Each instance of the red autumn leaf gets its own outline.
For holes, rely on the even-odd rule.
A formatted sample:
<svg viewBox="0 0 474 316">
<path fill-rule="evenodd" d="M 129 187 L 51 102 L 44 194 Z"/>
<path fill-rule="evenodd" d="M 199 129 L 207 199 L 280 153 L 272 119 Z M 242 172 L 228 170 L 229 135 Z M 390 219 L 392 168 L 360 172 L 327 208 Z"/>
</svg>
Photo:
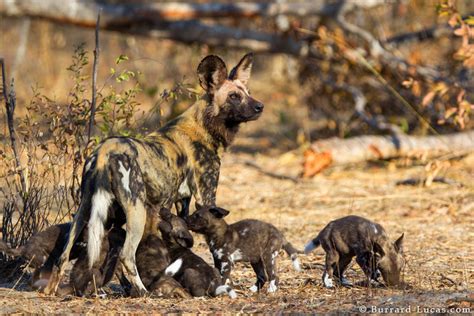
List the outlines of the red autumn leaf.
<svg viewBox="0 0 474 316">
<path fill-rule="evenodd" d="M 312 177 L 326 168 L 332 163 L 332 154 L 328 151 L 320 152 L 316 152 L 310 148 L 304 152 L 303 175 L 304 178 L 308 178 Z"/>
</svg>

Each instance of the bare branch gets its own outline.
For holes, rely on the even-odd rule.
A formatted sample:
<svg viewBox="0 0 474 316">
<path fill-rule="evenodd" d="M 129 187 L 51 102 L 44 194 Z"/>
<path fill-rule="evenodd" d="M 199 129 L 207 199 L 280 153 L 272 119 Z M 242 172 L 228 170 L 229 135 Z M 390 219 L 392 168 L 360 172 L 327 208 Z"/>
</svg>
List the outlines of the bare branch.
<svg viewBox="0 0 474 316">
<path fill-rule="evenodd" d="M 19 175 L 22 189 L 22 199 L 26 196 L 28 192 L 27 180 L 23 169 L 20 160 L 14 124 L 14 113 L 16 105 L 16 97 L 14 87 L 14 79 L 12 78 L 10 86 L 10 91 L 7 90 L 5 64 L 4 59 L 0 57 L 0 62 L 2 70 L 2 82 L 3 96 L 5 103 L 7 119 L 7 123 L 9 131 L 10 137 L 11 147 L 14 155 L 16 171 Z"/>
<path fill-rule="evenodd" d="M 358 26 L 348 22 L 345 18 L 346 8 L 342 8 L 336 18 L 336 20 L 342 29 L 359 37 L 365 41 L 369 46 L 370 54 L 374 57 L 380 59 L 393 68 L 397 68 L 407 72 L 410 67 L 415 68 L 418 74 L 426 78 L 433 80 L 442 80 L 442 75 L 438 71 L 429 67 L 419 66 L 410 64 L 405 60 L 394 55 L 383 47 L 381 43 L 368 31 Z"/>
<path fill-rule="evenodd" d="M 101 13 L 100 10 L 97 16 L 97 20 L 95 30 L 95 40 L 94 59 L 93 66 L 92 89 L 92 97 L 91 102 L 90 119 L 89 123 L 88 136 L 86 146 L 89 144 L 90 139 L 93 132 L 94 124 L 94 120 L 96 108 L 97 90 L 96 84 L 97 78 L 97 71 L 100 51 L 99 30 Z"/>
<path fill-rule="evenodd" d="M 351 94 L 355 104 L 355 111 L 360 118 L 367 124 L 372 128 L 378 131 L 389 132 L 395 136 L 400 134 L 404 134 L 402 130 L 398 126 L 388 123 L 384 118 L 380 116 L 376 117 L 371 117 L 367 114 L 365 109 L 367 102 L 367 100 L 361 90 L 354 86 L 345 84 L 336 84 L 326 80 L 323 82 L 329 85 L 336 89 L 339 89 L 347 92 Z"/>
</svg>

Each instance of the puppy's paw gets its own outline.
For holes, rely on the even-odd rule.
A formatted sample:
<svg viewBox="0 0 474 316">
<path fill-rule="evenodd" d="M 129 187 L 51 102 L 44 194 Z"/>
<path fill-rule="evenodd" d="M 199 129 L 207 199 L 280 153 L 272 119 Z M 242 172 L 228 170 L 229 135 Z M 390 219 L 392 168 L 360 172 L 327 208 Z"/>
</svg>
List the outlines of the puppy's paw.
<svg viewBox="0 0 474 316">
<path fill-rule="evenodd" d="M 274 280 L 270 281 L 270 282 L 267 292 L 269 293 L 273 293 L 277 291 L 277 286 L 275 280 Z"/>
</svg>

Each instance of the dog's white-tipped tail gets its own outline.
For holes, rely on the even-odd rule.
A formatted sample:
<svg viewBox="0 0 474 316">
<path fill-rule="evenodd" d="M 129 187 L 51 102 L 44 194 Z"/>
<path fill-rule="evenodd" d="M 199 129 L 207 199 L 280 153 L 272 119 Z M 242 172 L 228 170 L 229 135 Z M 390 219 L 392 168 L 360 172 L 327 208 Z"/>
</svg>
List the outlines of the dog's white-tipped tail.
<svg viewBox="0 0 474 316">
<path fill-rule="evenodd" d="M 221 295 L 227 293 L 228 295 L 231 299 L 235 299 L 237 296 L 236 292 L 228 285 L 222 285 L 218 287 L 217 287 L 215 292 L 215 296 Z"/>
<path fill-rule="evenodd" d="M 179 271 L 183 263 L 182 258 L 179 258 L 176 260 L 167 267 L 165 271 L 165 275 L 172 277 L 173 276 Z"/>
<path fill-rule="evenodd" d="M 304 249 L 304 253 L 307 254 L 314 250 L 315 249 L 320 245 L 319 241 L 318 241 L 315 239 L 313 239 L 306 244 Z"/>
<path fill-rule="evenodd" d="M 297 272 L 301 272 L 302 271 L 301 266 L 299 259 L 298 259 L 296 254 L 294 254 L 291 256 L 292 264 L 294 268 Z"/>
<path fill-rule="evenodd" d="M 103 189 L 99 189 L 92 197 L 92 202 L 91 213 L 88 225 L 88 238 L 87 247 L 89 262 L 89 266 L 91 269 L 100 256 L 102 240 L 104 236 L 104 226 L 107 219 L 108 211 L 112 201 L 112 194 L 107 191 Z"/>
</svg>

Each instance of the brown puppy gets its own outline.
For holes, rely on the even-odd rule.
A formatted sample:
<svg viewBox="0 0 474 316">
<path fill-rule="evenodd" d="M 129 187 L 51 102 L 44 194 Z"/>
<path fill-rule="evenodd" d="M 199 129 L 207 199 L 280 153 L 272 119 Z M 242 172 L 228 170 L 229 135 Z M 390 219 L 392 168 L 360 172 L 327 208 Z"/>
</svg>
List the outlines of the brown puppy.
<svg viewBox="0 0 474 316">
<path fill-rule="evenodd" d="M 179 283 L 195 297 L 206 296 L 217 296 L 223 294 L 227 294 L 232 298 L 236 297 L 235 291 L 229 286 L 224 284 L 222 277 L 217 270 L 206 263 L 203 259 L 192 252 L 189 248 L 192 247 L 192 237 L 188 232 L 189 236 L 178 236 L 172 233 L 172 227 L 165 222 L 161 222 L 159 227 L 166 245 L 168 249 L 172 263 L 166 270 L 165 274 L 169 276 L 173 276 Z M 167 222 L 172 222 L 176 226 L 187 227 L 184 220 L 170 213 L 169 210 L 162 209 L 160 214 L 163 218 L 167 218 Z"/>
<path fill-rule="evenodd" d="M 148 211 L 150 217 L 147 223 L 151 224 L 146 229 L 146 236 L 140 243 L 137 249 L 136 258 L 137 269 L 147 290 L 160 297 L 180 297 L 185 298 L 191 296 L 181 286 L 179 283 L 175 282 L 171 278 L 164 275 L 165 270 L 171 262 L 168 250 L 159 236 L 158 226 L 159 218 L 151 206 Z M 77 295 L 92 294 L 95 289 L 106 285 L 112 278 L 118 262 L 118 257 L 125 240 L 125 229 L 112 227 L 107 233 L 102 244 L 100 257 L 96 264 L 90 269 L 89 269 L 87 256 L 83 256 L 76 261 L 71 272 L 71 285 Z M 192 245 L 192 237 L 189 233 L 186 226 L 175 220 L 175 217 L 166 216 L 162 216 L 162 220 L 171 228 L 170 235 L 174 238 L 180 238 L 184 236 L 190 237 Z M 118 277 L 126 293 L 135 296 L 134 290 L 123 276 L 119 273 Z"/>
<path fill-rule="evenodd" d="M 359 216 L 348 216 L 330 222 L 317 236 L 306 245 L 304 253 L 308 253 L 321 245 L 326 253 L 326 258 L 325 271 L 323 275 L 323 282 L 326 287 L 334 287 L 333 276 L 343 285 L 349 286 L 352 284 L 342 276 L 355 255 L 358 264 L 368 278 L 376 281 L 379 269 L 383 278 L 387 285 L 396 285 L 400 284 L 400 274 L 401 270 L 404 265 L 404 260 L 402 254 L 403 234 L 393 243 L 389 240 L 385 231 L 382 226 Z"/>
<path fill-rule="evenodd" d="M 196 205 L 197 209 L 187 221 L 189 229 L 198 233 L 204 234 L 214 260 L 215 265 L 225 280 L 229 280 L 231 269 L 234 262 L 241 261 L 250 262 L 257 276 L 257 280 L 254 286 L 251 287 L 251 291 L 256 292 L 262 288 L 266 281 L 271 281 L 267 292 L 276 292 L 278 284 L 278 279 L 276 271 L 276 258 L 282 247 L 292 259 L 294 268 L 300 272 L 300 264 L 297 257 L 297 250 L 289 243 L 278 229 L 271 224 L 255 220 L 244 220 L 228 225 L 223 218 L 230 212 L 218 207 L 203 207 Z"/>
<path fill-rule="evenodd" d="M 66 245 L 68 233 L 72 223 L 64 223 L 51 226 L 44 230 L 35 234 L 23 245 L 15 249 L 10 248 L 4 241 L 0 241 L 0 251 L 9 256 L 16 257 L 22 257 L 34 270 L 30 283 L 32 289 L 40 290 L 47 285 L 55 262 L 60 256 L 65 245 Z M 81 243 L 82 237 L 80 237 L 72 249 L 69 260 L 72 260 L 85 255 L 85 244 Z"/>
</svg>

